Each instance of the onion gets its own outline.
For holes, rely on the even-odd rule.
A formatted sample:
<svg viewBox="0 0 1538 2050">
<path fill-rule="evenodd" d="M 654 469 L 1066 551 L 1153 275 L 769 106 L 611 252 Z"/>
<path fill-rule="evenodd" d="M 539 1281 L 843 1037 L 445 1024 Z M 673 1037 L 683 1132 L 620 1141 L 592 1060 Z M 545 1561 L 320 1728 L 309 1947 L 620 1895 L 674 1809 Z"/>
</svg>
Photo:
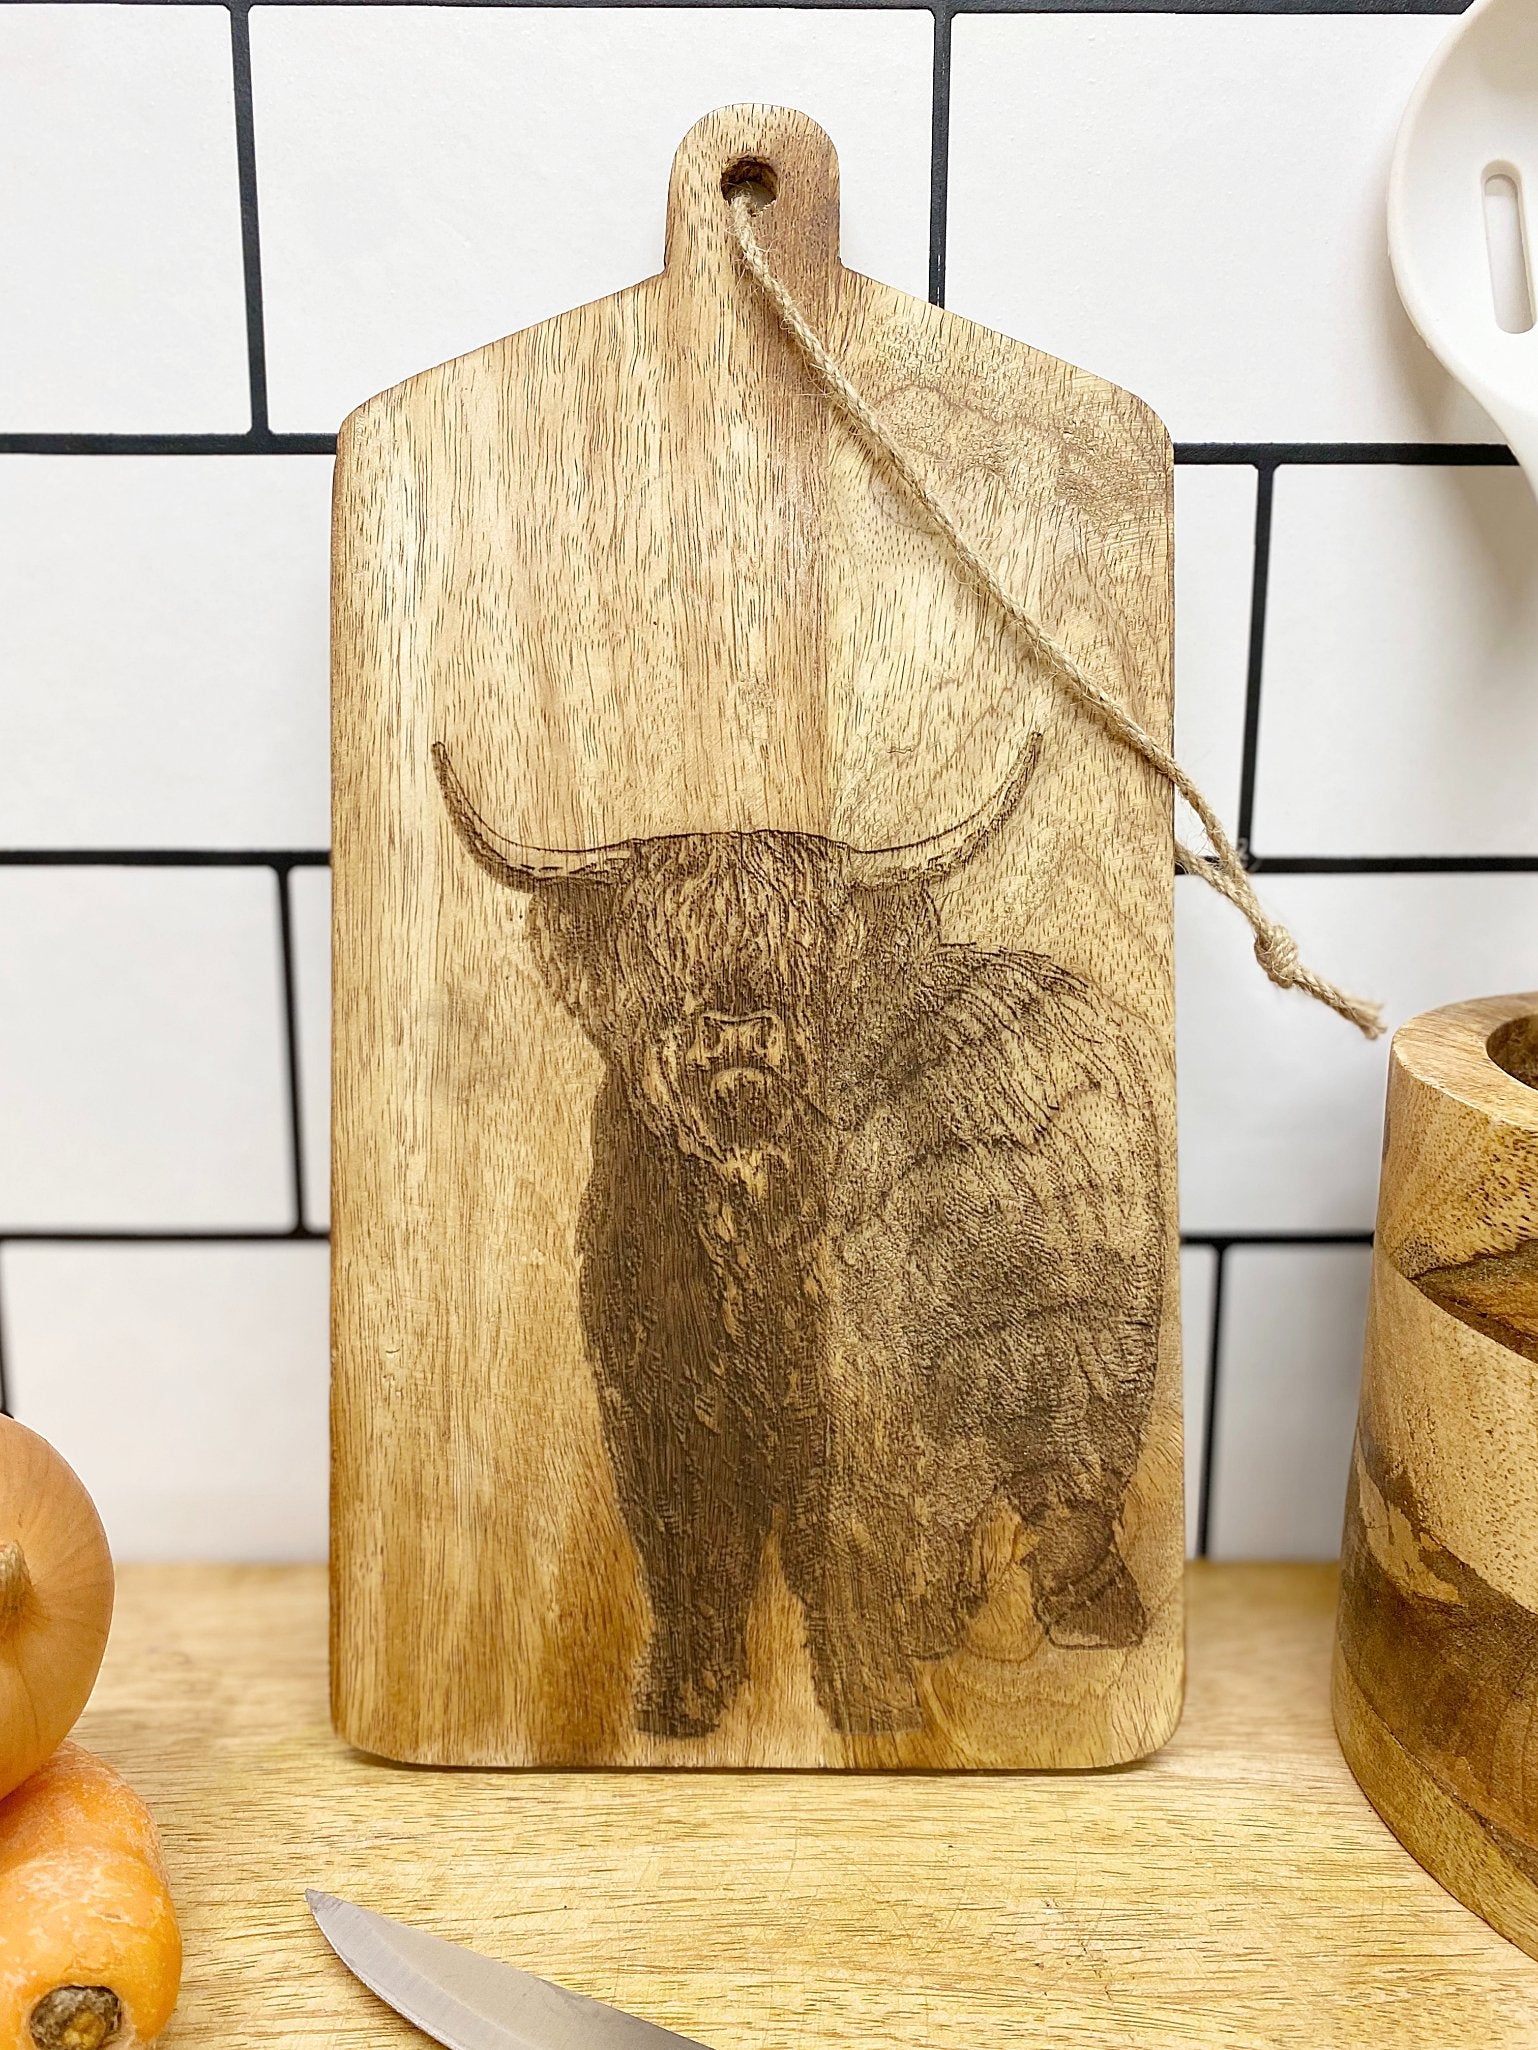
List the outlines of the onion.
<svg viewBox="0 0 1538 2050">
<path fill-rule="evenodd" d="M 114 1576 L 107 1540 L 93 1502 L 73 1470 L 45 1440 L 12 1419 L 0 1415 L 0 1799 L 46 1762 L 69 1732 L 89 1699 L 106 1645 L 113 1604 Z"/>
</svg>

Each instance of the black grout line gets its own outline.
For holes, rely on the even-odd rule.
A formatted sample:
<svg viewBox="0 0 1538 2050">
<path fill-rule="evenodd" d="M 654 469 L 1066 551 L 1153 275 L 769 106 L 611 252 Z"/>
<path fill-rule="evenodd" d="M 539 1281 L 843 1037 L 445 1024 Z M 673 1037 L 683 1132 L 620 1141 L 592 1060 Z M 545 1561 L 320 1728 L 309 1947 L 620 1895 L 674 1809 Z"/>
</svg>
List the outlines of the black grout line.
<svg viewBox="0 0 1538 2050">
<path fill-rule="evenodd" d="M 1264 465 L 1257 472 L 1254 543 L 1241 767 L 1235 839 L 1241 858 L 1247 859 L 1252 830 L 1258 758 L 1265 629 L 1275 475 L 1273 468 Z"/>
<path fill-rule="evenodd" d="M 231 0 L 230 19 L 234 116 L 241 228 L 252 437 L 265 437 L 269 430 L 268 403 L 257 184 L 252 95 L 248 0 Z"/>
<path fill-rule="evenodd" d="M 1475 854 L 1442 856 L 1420 855 L 1325 856 L 1251 855 L 1246 865 L 1256 874 L 1329 875 L 1369 874 L 1374 875 L 1538 873 L 1538 854 Z"/>
<path fill-rule="evenodd" d="M 0 1231 L 0 1248 L 8 1244 L 49 1245 L 157 1246 L 162 1245 L 257 1245 L 328 1241 L 330 1232 L 305 1226 L 298 1229 L 288 1227 L 270 1228 L 14 1228 Z"/>
<path fill-rule="evenodd" d="M 1259 855 L 1245 848 L 1244 865 L 1254 875 L 1314 875 L 1318 876 L 1507 874 L 1538 872 L 1538 854 L 1402 855 Z M 1215 864 L 1216 857 L 1209 854 L 1199 858 L 1208 868 Z M 1176 879 L 1189 872 L 1177 862 Z"/>
<path fill-rule="evenodd" d="M 304 1229 L 307 1215 L 302 1108 L 302 1086 L 300 1072 L 296 986 L 289 865 L 277 864 L 274 869 L 278 905 L 283 997 L 283 1015 L 288 1091 L 289 1128 L 295 1231 Z"/>
<path fill-rule="evenodd" d="M 1180 1242 L 1183 1249 L 1210 1249 L 1221 1254 L 1231 1249 L 1272 1248 L 1293 1248 L 1370 1247 L 1374 1241 L 1371 1229 L 1326 1231 L 1182 1232 Z"/>
<path fill-rule="evenodd" d="M 86 849 L 72 848 L 0 849 L 0 867 L 273 868 L 324 868 L 331 862 L 326 849 Z M 1538 853 L 1431 855 L 1248 855 L 1247 866 L 1255 874 L 1294 875 L 1500 874 L 1538 872 Z"/>
<path fill-rule="evenodd" d="M 1174 444 L 1174 461 L 1182 467 L 1239 466 L 1259 467 L 1302 466 L 1514 467 L 1516 460 L 1508 448 L 1500 444 L 1191 442 Z M 0 432 L 0 456 L 228 456 L 265 455 L 333 456 L 336 448 L 336 433 L 280 432 L 264 431 L 187 433 Z M 938 245 L 932 140 L 931 239 L 931 284 L 937 248 L 943 284 L 945 219 L 940 220 Z M 125 4 L 202 5 L 206 0 L 125 0 Z M 947 157 L 942 183 L 948 183 L 948 109 L 946 105 Z M 35 4 L 35 0 L 0 0 L 0 4 Z M 271 0 L 271 4 L 294 4 L 294 0 Z"/>
<path fill-rule="evenodd" d="M 88 849 L 72 848 L 42 849 L 0 848 L 0 867 L 88 866 L 177 868 L 262 867 L 289 869 L 296 867 L 326 867 L 329 863 L 329 853 L 326 849 L 254 850 L 222 849 Z"/>
<path fill-rule="evenodd" d="M 1198 1490 L 1199 1494 L 1195 1557 L 1209 1557 L 1218 1425 L 1223 1365 L 1222 1324 L 1229 1253 L 1236 1250 L 1267 1249 L 1371 1249 L 1375 1235 L 1370 1231 L 1181 1233 L 1181 1249 L 1209 1249 L 1216 1255 L 1213 1298 L 1206 1363 L 1206 1399 Z"/>
<path fill-rule="evenodd" d="M 109 457 L 120 456 L 183 457 L 240 456 L 334 456 L 337 438 L 335 434 L 277 433 L 265 429 L 261 432 L 182 434 L 129 433 L 125 434 L 0 432 L 0 455 Z M 153 0 L 153 4 L 202 4 L 202 0 Z"/>
<path fill-rule="evenodd" d="M 1285 465 L 1373 465 L 1489 467 L 1515 465 L 1515 458 L 1508 447 L 1499 443 L 1396 442 L 1176 442 L 1175 463 L 1190 466 L 1245 464 L 1263 468 Z"/>
<path fill-rule="evenodd" d="M 1206 1366 L 1206 1394 L 1200 1468 L 1198 1515 L 1195 1552 L 1198 1558 L 1207 1558 L 1209 1552 L 1220 1378 L 1222 1325 L 1226 1270 L 1226 1245 L 1216 1247 L 1215 1269 Z"/>
<path fill-rule="evenodd" d="M 951 0 L 935 0 L 932 87 L 929 286 L 929 300 L 936 306 L 944 306 L 945 296 L 948 217 L 952 23 Z"/>
<path fill-rule="evenodd" d="M 0 847 L 0 869 L 323 869 L 330 866 L 330 853 L 321 847 L 57 847 Z M 1538 855 L 1246 855 L 1245 863 L 1253 875 L 1533 875 L 1538 872 Z"/>
</svg>

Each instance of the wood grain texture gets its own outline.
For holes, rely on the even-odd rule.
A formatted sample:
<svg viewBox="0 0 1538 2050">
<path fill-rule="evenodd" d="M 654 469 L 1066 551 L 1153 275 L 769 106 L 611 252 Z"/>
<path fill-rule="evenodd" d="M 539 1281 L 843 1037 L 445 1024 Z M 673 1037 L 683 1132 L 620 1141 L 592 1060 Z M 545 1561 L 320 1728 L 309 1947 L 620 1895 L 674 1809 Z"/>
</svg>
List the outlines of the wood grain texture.
<svg viewBox="0 0 1538 2050">
<path fill-rule="evenodd" d="M 327 1727 L 323 1574 L 320 1569 L 127 1568 L 101 1686 L 79 1734 L 131 1778 L 157 1813 L 187 1943 L 185 1989 L 165 2050 L 370 2050 L 422 2041 L 341 1970 L 306 1915 L 302 1887 L 325 1887 L 658 2020 L 721 2050 L 1026 2050 L 1528 2050 L 1538 2046 L 1538 1967 L 1450 1898 L 1383 1829 L 1350 1777 L 1329 1726 L 1328 1680 L 1335 1575 L 1323 1568 L 1197 1567 L 1189 1574 L 1190 1695 L 1180 1730 L 1149 1764 L 1107 1775 L 884 1776 L 431 1773 L 384 1766 L 344 1747 Z"/>
<path fill-rule="evenodd" d="M 1538 1285 L 1538 1091 L 1529 1080 L 1538 994 L 1461 1004 L 1417 1018 L 1396 1035 L 1391 1058 L 1379 1219 L 1360 1417 L 1347 1515 L 1334 1693 L 1341 1744 L 1366 1793 L 1404 1842 L 1456 1895 L 1538 1956 L 1538 1772 L 1531 1739 L 1538 1698 Z"/>
<path fill-rule="evenodd" d="M 377 1753 L 435 1763 L 907 1766 L 1105 1765 L 1163 1742 L 1179 1713 L 1181 1520 L 1173 1145 L 1170 802 L 1157 777 L 1060 701 L 825 407 L 738 264 L 721 178 L 743 157 L 771 164 L 779 195 L 758 220 L 773 263 L 841 359 L 1045 624 L 1158 735 L 1171 721 L 1170 443 L 1128 393 L 841 268 L 832 145 L 803 115 L 738 107 L 698 124 L 675 160 L 662 275 L 407 382 L 354 413 L 338 442 L 334 565 L 335 892 L 333 1694 L 338 1730 Z"/>
</svg>

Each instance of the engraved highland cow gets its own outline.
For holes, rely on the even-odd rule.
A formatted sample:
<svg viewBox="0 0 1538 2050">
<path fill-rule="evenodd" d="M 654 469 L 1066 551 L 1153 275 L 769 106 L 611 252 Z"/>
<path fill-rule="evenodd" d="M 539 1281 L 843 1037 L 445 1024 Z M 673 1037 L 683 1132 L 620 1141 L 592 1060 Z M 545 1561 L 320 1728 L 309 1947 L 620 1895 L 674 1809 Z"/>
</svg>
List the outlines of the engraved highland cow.
<svg viewBox="0 0 1538 2050">
<path fill-rule="evenodd" d="M 491 877 L 528 897 L 527 937 L 546 981 L 604 1060 L 578 1232 L 582 1321 L 622 1515 L 637 1552 L 652 1623 L 634 1711 L 639 1728 L 676 1739 L 711 1732 L 746 1679 L 748 1614 L 771 1542 L 801 1612 L 818 1700 L 835 1730 L 871 1734 L 919 1726 L 923 1667 L 956 1651 L 986 1595 L 1002 1512 L 1044 1633 L 1058 1647 L 1130 1648 L 1147 1629 L 1145 1606 L 1118 1539 L 1153 1392 L 1165 1255 L 1157 1128 L 1134 1036 L 1106 998 L 1043 955 L 946 941 L 934 890 L 1000 835 L 1021 802 L 1040 745 L 1035 736 L 1006 784 L 977 815 L 925 842 L 870 851 L 801 831 L 687 832 L 572 852 L 518 845 L 497 834 L 472 807 L 441 744 L 433 752 L 446 803 L 465 846 Z"/>
</svg>

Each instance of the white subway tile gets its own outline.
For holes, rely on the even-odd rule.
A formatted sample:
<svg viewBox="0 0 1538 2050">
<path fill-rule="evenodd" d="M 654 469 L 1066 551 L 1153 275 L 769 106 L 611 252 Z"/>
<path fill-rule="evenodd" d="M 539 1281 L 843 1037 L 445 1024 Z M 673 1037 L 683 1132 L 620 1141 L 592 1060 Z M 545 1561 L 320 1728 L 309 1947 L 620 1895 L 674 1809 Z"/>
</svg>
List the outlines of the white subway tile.
<svg viewBox="0 0 1538 2050">
<path fill-rule="evenodd" d="M 329 1152 L 331 1028 L 330 875 L 324 868 L 295 868 L 290 875 L 292 931 L 296 989 L 298 1055 L 305 1178 L 306 1224 L 324 1230 L 329 1223 Z"/>
<path fill-rule="evenodd" d="M 8 1384 L 13 1413 L 56 1445 L 92 1492 L 118 1560 L 323 1560 L 327 1547 L 327 1247 L 315 1244 L 94 1246 L 12 1245 L 0 1261 L 5 1304 Z"/>
<path fill-rule="evenodd" d="M 330 459 L 289 457 L 13 457 L 0 464 L 0 669 L 9 679 L 0 718 L 0 817 L 8 844 L 38 847 L 325 847 L 329 838 L 327 651 Z"/>
<path fill-rule="evenodd" d="M 1388 1041 L 1371 1042 L 1311 999 L 1272 987 L 1254 961 L 1247 927 L 1234 911 L 1195 878 L 1182 877 L 1176 891 L 1181 1202 L 1183 1226 L 1192 1233 L 1369 1230 L 1374 1220 Z M 1438 1004 L 1532 986 L 1538 928 L 1538 874 L 1338 875 L 1258 877 L 1262 903 L 1292 928 L 1306 963 L 1355 993 L 1383 999 L 1391 1026 Z"/>
<path fill-rule="evenodd" d="M 1181 466 L 1175 472 L 1176 747 L 1179 759 L 1231 828 L 1235 819 L 1241 778 L 1254 552 L 1256 472 L 1247 466 Z M 1182 807 L 1176 828 L 1184 840 L 1200 845 L 1200 826 Z"/>
<path fill-rule="evenodd" d="M 1179 440 L 1498 439 L 1495 429 L 1436 364 L 1402 313 L 1389 270 L 1384 219 L 1387 168 L 1399 117 L 1423 66 L 1455 24 L 1439 17 L 1392 15 L 1094 13 L 961 14 L 954 23 L 947 303 L 1130 388 L 1153 404 Z"/>
<path fill-rule="evenodd" d="M 1277 474 L 1253 843 L 1264 853 L 1439 854 L 1538 852 L 1538 507 L 1524 475 L 1515 469 L 1375 466 L 1285 468 Z"/>
<path fill-rule="evenodd" d="M 1184 1467 L 1187 1552 L 1195 1555 L 1199 1537 L 1202 1476 L 1205 1452 L 1212 1317 L 1217 1258 L 1210 1248 L 1183 1247 L 1180 1263 L 1184 1398 Z"/>
<path fill-rule="evenodd" d="M 269 871 L 83 867 L 0 869 L 0 1229 L 282 1227 L 292 1223 L 286 1084 L 275 878 Z"/>
<path fill-rule="evenodd" d="M 0 274 L 0 431 L 244 431 L 250 422 L 229 17 L 221 6 L 20 5 L 0 7 Z"/>
<path fill-rule="evenodd" d="M 672 153 L 690 124 L 720 103 L 758 100 L 798 105 L 826 126 L 842 156 L 845 261 L 920 295 L 927 289 L 933 19 L 926 11 L 802 11 L 772 8 L 511 8 L 259 6 L 252 13 L 254 96 L 272 417 L 280 428 L 331 430 L 358 402 L 409 374 L 660 270 L 666 185 Z"/>
<path fill-rule="evenodd" d="M 1371 1254 L 1363 1247 L 1278 1247 L 1231 1248 L 1225 1276 L 1210 1536 L 1212 1557 L 1330 1559 L 1338 1555 L 1360 1377 Z"/>
</svg>

